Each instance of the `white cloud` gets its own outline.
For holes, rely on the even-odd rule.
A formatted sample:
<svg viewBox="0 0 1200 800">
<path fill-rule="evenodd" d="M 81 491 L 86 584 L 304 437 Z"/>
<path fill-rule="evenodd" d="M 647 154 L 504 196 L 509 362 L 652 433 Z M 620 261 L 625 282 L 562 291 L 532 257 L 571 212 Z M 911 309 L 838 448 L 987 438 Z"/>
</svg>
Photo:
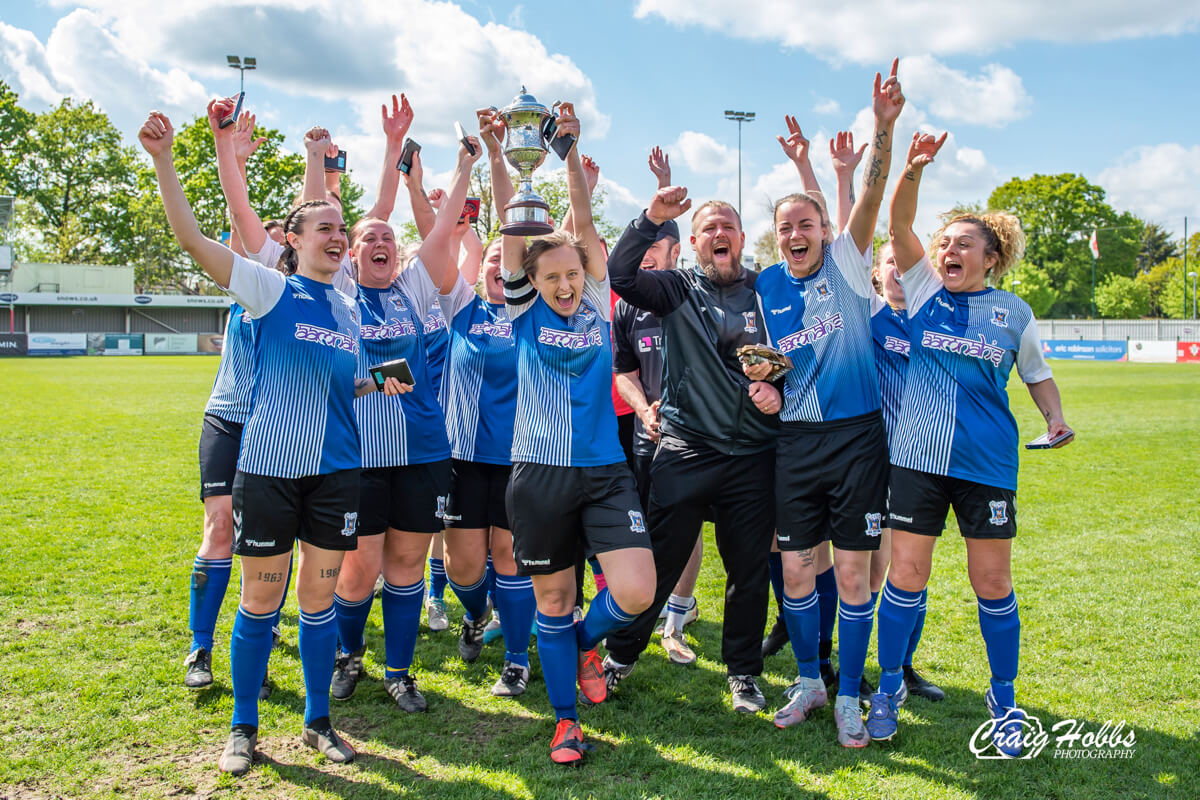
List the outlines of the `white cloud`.
<svg viewBox="0 0 1200 800">
<path fill-rule="evenodd" d="M 874 0 L 846 3 L 841 0 L 745 0 L 734 4 L 722 0 L 639 0 L 634 12 L 637 19 L 655 15 L 676 26 L 694 25 L 743 38 L 778 42 L 786 46 L 801 48 L 830 61 L 845 59 L 860 63 L 884 63 L 895 55 L 906 53 L 952 54 L 990 52 L 1021 41 L 1103 41 L 1159 34 L 1176 34 L 1196 30 L 1200 21 L 1200 8 L 1194 3 L 1181 3 L 1176 0 L 1144 0 L 1132 14 L 1128 4 L 1087 0 L 1011 0 L 1001 3 L 961 3 L 954 0 L 925 0 L 916 12 L 911 4 Z"/>
<path fill-rule="evenodd" d="M 837 100 L 830 98 L 819 98 L 817 103 L 813 106 L 813 112 L 818 114 L 831 115 L 836 115 L 841 113 L 841 106 Z"/>
<path fill-rule="evenodd" d="M 518 3 L 510 12 L 507 19 L 507 26 L 516 29 L 522 29 L 525 27 L 524 16 L 524 6 Z"/>
<path fill-rule="evenodd" d="M 675 141 L 667 147 L 668 156 L 680 158 L 691 171 L 699 175 L 716 174 L 729 174 L 737 171 L 737 155 L 736 151 L 718 142 L 709 135 L 694 131 L 683 131 Z"/>
<path fill-rule="evenodd" d="M 1165 143 L 1157 145 L 1136 147 L 1126 152 L 1111 166 L 1100 172 L 1097 182 L 1106 190 L 1108 201 L 1119 210 L 1129 211 L 1146 220 L 1156 222 L 1182 236 L 1183 217 L 1187 216 L 1193 221 L 1200 221 L 1200 197 L 1195 189 L 1200 183 L 1200 145 L 1185 146 L 1178 143 Z M 1200 228 L 1200 224 L 1193 223 L 1192 230 Z"/>
<path fill-rule="evenodd" d="M 1002 127 L 1010 122 L 1028 115 L 1032 102 L 1024 87 L 1021 77 L 1007 67 L 997 64 L 985 65 L 980 76 L 974 77 L 946 66 L 931 56 L 923 55 L 901 59 L 899 71 L 906 96 L 911 100 L 928 106 L 930 113 L 943 120 L 993 127 Z"/>
<path fill-rule="evenodd" d="M 622 227 L 636 218 L 647 205 L 650 198 L 649 192 L 645 197 L 640 197 L 628 188 L 606 177 L 602 171 L 598 186 L 605 194 L 604 216 L 613 223 Z M 609 242 L 610 247 L 616 242 Z"/>
<path fill-rule="evenodd" d="M 50 106 L 58 103 L 63 94 L 54 86 L 50 67 L 46 60 L 45 48 L 32 32 L 10 26 L 0 22 L 0 77 L 10 84 L 21 98 L 22 105 L 35 107 L 39 105 Z"/>
</svg>

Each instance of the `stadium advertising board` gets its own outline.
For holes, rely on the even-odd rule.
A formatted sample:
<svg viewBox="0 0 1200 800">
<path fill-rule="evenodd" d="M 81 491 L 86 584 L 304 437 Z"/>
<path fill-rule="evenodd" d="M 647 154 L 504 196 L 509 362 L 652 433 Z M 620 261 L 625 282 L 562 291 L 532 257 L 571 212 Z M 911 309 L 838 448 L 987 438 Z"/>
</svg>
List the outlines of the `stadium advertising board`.
<svg viewBox="0 0 1200 800">
<path fill-rule="evenodd" d="M 1181 363 L 1189 363 L 1200 362 L 1200 342 L 1187 342 L 1181 341 L 1176 344 L 1176 360 Z"/>
<path fill-rule="evenodd" d="M 1128 344 L 1129 361 L 1147 363 L 1176 363 L 1176 343 L 1171 341 L 1131 340 Z"/>
<path fill-rule="evenodd" d="M 87 355 L 87 334 L 81 333 L 30 333 L 28 337 L 28 355 L 39 356 Z"/>
<path fill-rule="evenodd" d="M 22 292 L 4 294 L 0 303 L 29 306 L 61 305 L 70 306 L 113 306 L 190 307 L 208 307 L 227 308 L 231 302 L 227 296 L 195 295 L 127 295 L 107 294 Z"/>
<path fill-rule="evenodd" d="M 193 354 L 197 352 L 197 336 L 193 334 L 165 334 L 153 333 L 144 335 L 144 353 L 149 354 Z"/>
<path fill-rule="evenodd" d="M 103 356 L 130 356 L 143 354 L 144 334 L 105 334 Z"/>
<path fill-rule="evenodd" d="M 23 333 L 4 333 L 0 335 L 0 356 L 23 356 L 27 354 L 28 350 L 28 342 L 27 335 Z"/>
<path fill-rule="evenodd" d="M 1097 360 L 1122 361 L 1127 359 L 1127 343 L 1123 342 L 1096 340 L 1048 340 L 1043 342 L 1043 355 L 1048 359 Z"/>
</svg>

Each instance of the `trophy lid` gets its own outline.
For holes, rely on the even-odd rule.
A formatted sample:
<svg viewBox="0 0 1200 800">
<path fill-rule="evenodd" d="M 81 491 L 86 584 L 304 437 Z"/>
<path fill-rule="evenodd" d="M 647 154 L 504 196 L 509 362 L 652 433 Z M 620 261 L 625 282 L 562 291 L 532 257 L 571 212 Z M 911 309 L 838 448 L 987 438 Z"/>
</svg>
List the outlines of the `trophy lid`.
<svg viewBox="0 0 1200 800">
<path fill-rule="evenodd" d="M 503 114 L 507 115 L 515 113 L 528 113 L 532 112 L 548 116 L 552 115 L 550 110 L 545 106 L 537 101 L 535 97 L 527 91 L 523 84 L 520 93 L 515 97 L 511 103 L 502 110 Z"/>
</svg>

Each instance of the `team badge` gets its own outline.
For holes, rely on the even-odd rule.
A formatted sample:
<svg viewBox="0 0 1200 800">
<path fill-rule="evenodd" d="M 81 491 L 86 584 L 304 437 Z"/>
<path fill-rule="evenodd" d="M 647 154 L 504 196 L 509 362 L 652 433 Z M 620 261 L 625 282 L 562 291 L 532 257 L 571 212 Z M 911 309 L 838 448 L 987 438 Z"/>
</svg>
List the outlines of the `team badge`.
<svg viewBox="0 0 1200 800">
<path fill-rule="evenodd" d="M 403 299 L 397 294 L 393 294 L 389 299 L 395 310 L 400 311 L 405 310 L 405 305 Z"/>
<path fill-rule="evenodd" d="M 1007 328 L 1007 310 L 999 307 L 993 306 L 991 310 L 990 322 L 997 326 Z"/>
<path fill-rule="evenodd" d="M 865 533 L 867 536 L 876 537 L 880 536 L 882 531 L 882 513 L 866 513 L 865 518 L 867 527 Z"/>
<path fill-rule="evenodd" d="M 1002 526 L 1008 522 L 1007 501 L 990 501 L 989 506 L 991 513 L 990 524 L 997 526 Z"/>
<path fill-rule="evenodd" d="M 628 513 L 630 521 L 630 528 L 633 533 L 646 533 L 642 511 L 629 510 Z"/>
<path fill-rule="evenodd" d="M 356 532 L 358 512 L 346 512 L 344 515 L 344 526 L 340 533 L 344 536 L 347 537 L 353 536 Z"/>
<path fill-rule="evenodd" d="M 821 280 L 812 287 L 817 294 L 818 299 L 823 301 L 832 298 L 832 293 L 826 280 Z"/>
<path fill-rule="evenodd" d="M 752 312 L 743 312 L 743 316 L 745 321 L 744 331 L 750 334 L 757 333 L 756 318 L 756 312 L 750 311 Z"/>
<path fill-rule="evenodd" d="M 434 515 L 439 519 L 445 518 L 446 496 L 437 496 L 437 509 Z"/>
</svg>

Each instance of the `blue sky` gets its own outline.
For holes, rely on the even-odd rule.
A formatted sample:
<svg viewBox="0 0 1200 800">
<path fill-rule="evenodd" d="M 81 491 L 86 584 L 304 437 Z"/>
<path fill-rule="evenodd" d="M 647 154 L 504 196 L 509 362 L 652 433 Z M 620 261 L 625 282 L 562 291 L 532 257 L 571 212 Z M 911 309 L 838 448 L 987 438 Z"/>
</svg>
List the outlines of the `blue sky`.
<svg viewBox="0 0 1200 800">
<path fill-rule="evenodd" d="M 255 55 L 261 67 L 248 75 L 247 101 L 264 123 L 284 130 L 293 146 L 311 123 L 326 125 L 346 150 L 356 179 L 373 192 L 383 146 L 377 108 L 392 91 L 407 91 L 418 116 L 410 133 L 423 144 L 431 186 L 450 172 L 453 120 L 470 126 L 476 106 L 506 104 L 523 81 L 544 102 L 575 99 L 583 120 L 583 149 L 599 162 L 610 200 L 607 214 L 619 223 L 632 218 L 654 190 L 645 159 L 653 144 L 669 149 L 675 176 L 698 201 L 715 197 L 736 201 L 736 126 L 722 118 L 724 108 L 755 111 L 758 119 L 743 129 L 743 208 L 749 240 L 767 228 L 766 201 L 798 188 L 798 180 L 775 140 L 786 113 L 795 113 L 813 144 L 815 166 L 829 195 L 834 189 L 825 140 L 840 128 L 868 134 L 871 78 L 900 55 L 900 78 L 910 102 L 896 129 L 901 142 L 915 129 L 951 131 L 951 140 L 925 178 L 918 229 L 930 233 L 936 213 L 959 201 L 980 201 L 1008 177 L 1076 171 L 1107 188 L 1111 202 L 1180 233 L 1187 214 L 1191 231 L 1200 228 L 1200 98 L 1194 83 L 1200 45 L 1200 3 L 1144 0 L 1132 16 L 1128 5 L 1104 0 L 1012 0 L 1003 4 L 928 0 L 918 18 L 907 4 L 868 0 L 847 4 L 830 0 L 645 0 L 598 3 L 439 3 L 387 0 L 316 4 L 308 0 L 224 1 L 92 0 L 33 4 L 6 10 L 0 25 L 0 77 L 15 87 L 28 107 L 41 111 L 65 95 L 93 98 L 131 141 L 145 112 L 158 106 L 178 121 L 202 112 L 205 98 L 235 90 L 237 73 L 224 67 L 226 53 Z M 395 220 L 408 216 L 401 203 Z"/>
</svg>

